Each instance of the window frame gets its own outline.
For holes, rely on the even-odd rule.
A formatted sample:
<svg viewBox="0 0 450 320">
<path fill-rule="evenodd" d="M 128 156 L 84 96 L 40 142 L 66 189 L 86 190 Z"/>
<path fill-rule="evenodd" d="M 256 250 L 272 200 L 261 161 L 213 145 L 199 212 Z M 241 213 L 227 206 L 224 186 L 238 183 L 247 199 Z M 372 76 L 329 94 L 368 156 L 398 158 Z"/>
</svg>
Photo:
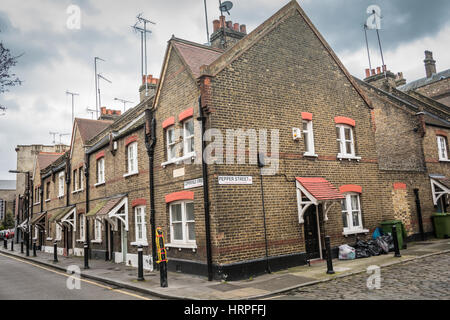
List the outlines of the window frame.
<svg viewBox="0 0 450 320">
<path fill-rule="evenodd" d="M 146 212 L 146 206 L 144 205 L 140 205 L 142 206 L 138 206 L 134 207 L 135 229 L 135 244 L 147 244 L 147 233 Z M 138 216 L 140 216 L 141 220 L 139 224 L 138 222 Z M 139 236 L 139 232 L 141 232 L 143 236 L 139 237 Z"/>
<path fill-rule="evenodd" d="M 186 156 L 193 155 L 195 152 L 195 123 L 193 117 L 189 117 L 183 121 L 183 155 Z M 191 135 L 187 135 L 188 130 L 186 129 L 188 123 L 192 123 L 192 125 L 193 131 Z M 189 152 L 187 152 L 189 144 L 190 141 L 193 140 L 193 150 Z"/>
<path fill-rule="evenodd" d="M 304 155 L 307 156 L 316 156 L 315 151 L 314 134 L 313 125 L 313 121 L 311 120 L 302 120 L 302 136 L 304 140 L 305 146 L 305 151 Z M 306 125 L 306 130 L 304 127 L 305 123 Z M 309 148 L 306 147 L 308 146 Z"/>
<path fill-rule="evenodd" d="M 363 217 L 361 205 L 361 194 L 353 192 L 344 193 L 345 199 L 341 200 L 341 213 L 343 218 L 344 212 L 346 215 L 347 226 L 346 228 L 343 219 L 343 227 L 344 233 L 362 232 L 366 230 L 364 230 L 363 221 Z M 356 211 L 352 206 L 352 197 L 356 196 L 357 198 L 358 209 Z M 357 212 L 358 216 L 359 224 L 358 226 L 354 226 L 353 215 L 354 212 Z M 347 205 L 344 211 L 343 204 L 343 200 Z"/>
<path fill-rule="evenodd" d="M 96 242 L 98 243 L 102 242 L 102 231 L 103 233 L 102 226 L 102 222 L 97 219 L 95 219 L 94 222 L 94 238 L 92 241 L 92 242 Z"/>
<path fill-rule="evenodd" d="M 65 193 L 65 186 L 64 188 L 65 180 L 65 172 L 60 172 L 58 176 L 58 198 L 60 198 L 64 197 Z"/>
<path fill-rule="evenodd" d="M 167 161 L 171 161 L 177 159 L 176 148 L 177 143 L 175 135 L 176 133 L 176 129 L 174 125 L 173 125 L 166 128 L 166 143 L 167 157 Z M 170 137 L 170 132 L 172 132 L 173 130 L 173 140 L 171 143 L 169 139 Z M 171 156 L 171 150 L 172 146 L 174 149 L 174 154 L 172 158 Z"/>
<path fill-rule="evenodd" d="M 79 217 L 79 237 L 80 235 L 79 241 L 85 241 L 86 237 L 86 218 L 84 214 L 80 214 Z"/>
<path fill-rule="evenodd" d="M 169 204 L 169 210 L 170 232 L 170 242 L 169 246 L 173 246 L 180 245 L 182 246 L 196 248 L 196 240 L 195 223 L 196 225 L 195 216 L 195 210 L 194 201 L 176 201 Z M 182 227 L 182 240 L 174 239 L 174 234 L 172 208 L 177 205 L 181 205 L 181 221 L 176 223 L 181 223 Z M 187 220 L 187 209 L 186 211 L 187 204 L 191 203 L 193 204 L 193 210 L 194 220 Z M 189 237 L 189 230 L 188 223 L 194 224 L 194 233 L 195 239 L 190 241 Z"/>
<path fill-rule="evenodd" d="M 105 158 L 103 157 L 101 158 L 100 158 L 96 161 L 97 175 L 97 181 L 96 185 L 100 185 L 105 183 Z"/>
<path fill-rule="evenodd" d="M 356 158 L 356 151 L 355 140 L 354 129 L 352 126 L 343 124 L 336 124 L 336 128 L 339 129 L 339 134 L 336 139 L 339 144 L 338 155 L 339 158 Z M 350 131 L 350 140 L 347 140 L 345 134 L 345 130 L 347 129 L 351 130 Z M 350 148 L 351 153 L 347 153 L 347 148 L 346 144 L 350 141 Z"/>
<path fill-rule="evenodd" d="M 448 161 L 448 142 L 447 137 L 446 137 L 442 135 L 437 135 L 437 140 L 439 159 L 441 161 Z M 444 158 L 442 155 L 443 151 L 444 153 Z M 445 148 L 442 148 L 443 147 Z"/>
<path fill-rule="evenodd" d="M 127 168 L 127 175 L 137 174 L 139 170 L 138 169 L 138 143 L 139 142 L 135 141 L 127 145 L 126 148 L 127 164 L 126 162 Z M 133 166 L 134 166 L 133 170 L 131 170 L 132 165 Z M 131 155 L 132 157 L 129 156 Z"/>
<path fill-rule="evenodd" d="M 62 239 L 62 227 L 57 223 L 55 223 L 56 227 L 55 228 L 55 241 L 61 241 Z"/>
</svg>

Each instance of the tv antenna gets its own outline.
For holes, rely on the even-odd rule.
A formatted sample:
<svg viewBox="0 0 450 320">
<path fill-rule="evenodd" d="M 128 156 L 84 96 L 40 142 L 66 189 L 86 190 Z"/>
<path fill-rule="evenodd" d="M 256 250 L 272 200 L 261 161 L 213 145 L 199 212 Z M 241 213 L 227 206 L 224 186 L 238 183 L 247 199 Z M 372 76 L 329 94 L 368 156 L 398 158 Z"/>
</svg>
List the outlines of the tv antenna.
<svg viewBox="0 0 450 320">
<path fill-rule="evenodd" d="M 142 78 L 145 78 L 145 95 L 147 98 L 148 94 L 148 85 L 147 78 L 148 74 L 147 65 L 147 33 L 152 33 L 151 31 L 147 29 L 147 24 L 151 24 L 156 25 L 156 23 L 143 17 L 141 12 L 137 17 L 138 21 L 136 23 L 132 28 L 136 31 L 141 32 L 141 64 Z M 144 24 L 144 28 L 138 27 L 138 23 Z"/>
<path fill-rule="evenodd" d="M 90 109 L 88 106 L 86 109 L 87 112 L 91 114 L 92 119 L 94 119 L 94 114 L 98 113 L 96 112 L 98 111 L 94 109 Z"/>
<path fill-rule="evenodd" d="M 96 115 L 98 119 L 99 105 L 98 88 L 98 80 L 97 65 L 97 61 L 99 60 L 104 62 L 106 61 L 101 58 L 97 57 L 94 58 L 95 77 L 95 85 L 96 103 Z"/>
<path fill-rule="evenodd" d="M 102 74 L 98 74 L 97 76 L 98 78 L 98 96 L 99 106 L 101 106 L 101 97 L 100 82 L 99 80 L 102 79 L 106 81 L 111 84 L 113 82 L 103 76 Z"/>
<path fill-rule="evenodd" d="M 126 111 L 126 103 L 134 103 L 134 102 L 118 98 L 114 98 L 115 101 L 119 101 L 119 102 L 123 103 L 124 109 L 124 114 Z"/>
<path fill-rule="evenodd" d="M 58 132 L 49 132 L 49 134 L 53 136 L 53 142 L 52 142 L 55 146 L 56 142 L 56 135 L 60 135 L 59 134 Z"/>
<path fill-rule="evenodd" d="M 229 16 L 230 14 L 230 12 L 229 12 L 233 7 L 233 3 L 230 1 L 226 1 L 222 3 L 222 2 L 223 1 L 219 0 L 219 8 L 221 12 L 221 15 L 223 15 L 223 12 L 227 12 Z"/>
<path fill-rule="evenodd" d="M 66 91 L 66 95 L 71 95 L 72 99 L 72 125 L 74 121 L 74 96 L 79 96 L 79 94 L 78 93 L 70 92 L 67 90 Z"/>
<path fill-rule="evenodd" d="M 71 134 L 67 133 L 65 134 L 59 134 L 59 141 L 61 145 L 62 143 L 62 137 L 64 136 L 68 136 Z"/>
<path fill-rule="evenodd" d="M 2 113 L 0 113 L 0 116 L 2 116 L 6 115 L 6 112 L 7 108 L 5 107 L 0 106 L 0 111 L 2 111 Z"/>
<path fill-rule="evenodd" d="M 210 42 L 210 39 L 208 22 L 207 7 L 206 0 L 204 0 L 204 4 L 205 14 L 206 23 L 207 39 L 207 43 L 209 46 Z"/>
</svg>

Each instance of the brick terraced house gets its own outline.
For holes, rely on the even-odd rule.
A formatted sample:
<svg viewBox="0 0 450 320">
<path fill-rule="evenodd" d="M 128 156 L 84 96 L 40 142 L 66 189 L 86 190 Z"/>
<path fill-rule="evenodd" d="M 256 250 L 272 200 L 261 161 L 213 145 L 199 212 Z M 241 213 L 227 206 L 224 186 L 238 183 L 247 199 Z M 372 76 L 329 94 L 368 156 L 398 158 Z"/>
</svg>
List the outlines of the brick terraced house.
<svg viewBox="0 0 450 320">
<path fill-rule="evenodd" d="M 411 92 L 407 93 L 397 88 L 402 79 L 401 73 L 396 75 L 390 71 L 371 74 L 366 70 L 368 77 L 363 81 L 357 80 L 360 85 L 372 101 L 374 118 L 376 129 L 376 142 L 380 172 L 387 184 L 387 192 L 384 198 L 387 202 L 385 208 L 391 207 L 395 219 L 400 220 L 404 223 L 408 236 L 414 238 L 421 234 L 426 235 L 432 233 L 433 229 L 431 215 L 436 212 L 446 212 L 449 205 L 449 187 L 450 163 L 448 153 L 448 137 L 450 133 L 450 107 L 431 99 Z"/>
<path fill-rule="evenodd" d="M 141 103 L 121 115 L 103 108 L 100 120 L 75 119 L 70 149 L 49 164 L 37 161 L 34 179 L 40 197 L 33 208 L 32 224 L 37 226 L 35 236 L 45 251 L 52 252 L 53 241 L 57 241 L 59 254 L 83 255 L 83 243 L 88 242 L 91 257 L 137 266 L 137 246 L 144 246 L 144 268 L 154 270 L 156 263 L 155 229 L 160 226 L 165 234 L 170 270 L 205 275 L 210 279 L 234 280 L 306 263 L 310 260 L 324 257 L 324 237 L 330 236 L 334 257 L 340 244 L 353 244 L 356 239 L 370 236 L 381 221 L 397 218 L 403 221 L 411 238 L 421 232 L 420 223 L 425 233 L 431 231 L 430 214 L 436 210 L 445 211 L 450 189 L 448 167 L 448 107 L 430 98 L 421 98 L 395 89 L 403 81 L 389 72 L 390 85 L 378 74 L 371 74 L 363 81 L 353 78 L 295 0 L 290 2 L 248 35 L 245 25 L 234 24 L 223 17 L 214 21 L 214 32 L 208 46 L 173 37 L 169 40 L 159 80 L 149 76 L 141 87 Z M 416 211 L 420 208 L 422 216 L 422 224 Z"/>
</svg>

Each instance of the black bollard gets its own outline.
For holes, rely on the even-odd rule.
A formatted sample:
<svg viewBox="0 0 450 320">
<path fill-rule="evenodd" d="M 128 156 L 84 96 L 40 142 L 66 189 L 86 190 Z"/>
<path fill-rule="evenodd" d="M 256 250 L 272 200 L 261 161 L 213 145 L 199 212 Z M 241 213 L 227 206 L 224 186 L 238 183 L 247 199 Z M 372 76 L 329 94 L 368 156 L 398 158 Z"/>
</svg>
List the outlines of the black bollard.
<svg viewBox="0 0 450 320">
<path fill-rule="evenodd" d="M 11 244 L 11 251 L 14 251 L 14 239 L 12 239 Z"/>
<path fill-rule="evenodd" d="M 24 243 L 22 238 L 21 243 L 21 252 L 23 255 L 24 251 Z"/>
<path fill-rule="evenodd" d="M 25 233 L 25 238 L 26 254 L 27 258 L 29 256 L 29 252 L 30 248 L 29 247 L 30 243 L 29 242 L 29 238 L 28 233 Z"/>
<path fill-rule="evenodd" d="M 58 262 L 57 253 L 57 243 L 55 240 L 54 245 L 54 258 L 53 262 L 57 263 Z"/>
<path fill-rule="evenodd" d="M 143 281 L 145 280 L 143 274 L 143 249 L 142 245 L 139 245 L 138 248 L 138 281 Z"/>
<path fill-rule="evenodd" d="M 7 240 L 8 239 L 4 238 L 4 248 L 7 249 Z"/>
<path fill-rule="evenodd" d="M 36 250 L 36 240 L 34 240 L 33 243 L 33 257 L 37 257 Z"/>
<path fill-rule="evenodd" d="M 331 252 L 330 237 L 328 236 L 325 237 L 325 241 L 327 260 L 327 274 L 335 274 L 335 273 L 333 269 L 332 256 Z"/>
<path fill-rule="evenodd" d="M 88 263 L 89 258 L 89 254 L 88 243 L 86 242 L 84 242 L 84 269 L 89 269 L 89 261 Z"/>
<path fill-rule="evenodd" d="M 394 257 L 401 257 L 399 245 L 398 241 L 397 232 L 397 227 L 398 226 L 394 225 L 392 227 L 392 235 L 394 243 L 394 247 L 395 253 Z"/>
</svg>

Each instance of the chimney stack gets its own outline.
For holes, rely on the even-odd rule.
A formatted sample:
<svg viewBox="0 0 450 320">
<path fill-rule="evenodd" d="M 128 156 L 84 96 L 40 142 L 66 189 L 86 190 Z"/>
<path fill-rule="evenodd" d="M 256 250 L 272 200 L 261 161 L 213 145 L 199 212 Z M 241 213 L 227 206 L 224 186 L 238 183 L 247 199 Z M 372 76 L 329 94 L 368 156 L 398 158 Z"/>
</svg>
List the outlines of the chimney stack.
<svg viewBox="0 0 450 320">
<path fill-rule="evenodd" d="M 145 98 L 146 85 L 146 81 L 147 79 L 148 95 L 149 97 L 153 96 L 156 92 L 157 84 L 158 86 L 159 79 L 155 78 L 154 79 L 152 75 L 145 76 L 145 74 L 142 78 L 142 84 L 139 89 L 140 95 L 140 101 L 143 101 Z"/>
<path fill-rule="evenodd" d="M 216 48 L 225 49 L 230 47 L 236 43 L 247 35 L 246 25 L 238 23 L 233 23 L 233 21 L 226 21 L 225 16 L 221 15 L 218 20 L 213 20 L 213 33 L 210 38 L 211 46 Z"/>
<path fill-rule="evenodd" d="M 433 53 L 430 51 L 425 51 L 425 57 L 424 64 L 425 62 L 426 77 L 428 78 L 430 78 L 434 75 L 432 74 L 436 74 L 436 62 L 433 58 Z"/>
<path fill-rule="evenodd" d="M 101 112 L 99 119 L 100 120 L 113 120 L 121 115 L 121 111 L 120 110 L 116 110 L 108 109 L 106 107 L 102 107 L 100 108 Z"/>
</svg>

